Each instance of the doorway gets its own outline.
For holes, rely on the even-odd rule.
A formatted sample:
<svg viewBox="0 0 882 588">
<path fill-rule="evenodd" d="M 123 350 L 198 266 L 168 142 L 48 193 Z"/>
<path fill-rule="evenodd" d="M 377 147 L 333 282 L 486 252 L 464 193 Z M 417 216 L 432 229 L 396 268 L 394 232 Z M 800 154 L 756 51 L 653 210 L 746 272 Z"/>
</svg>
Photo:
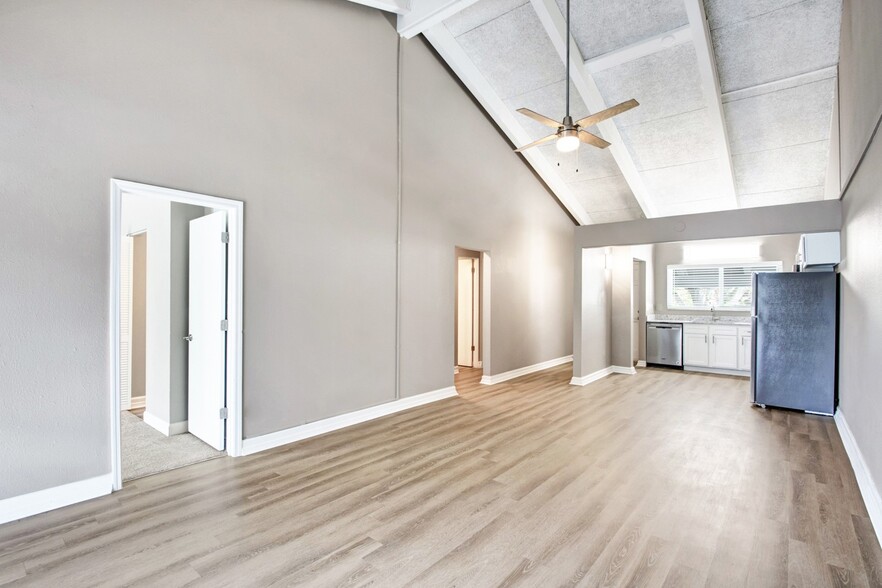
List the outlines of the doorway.
<svg viewBox="0 0 882 588">
<path fill-rule="evenodd" d="M 485 285 L 487 278 L 487 267 L 490 257 L 484 252 L 457 247 L 455 251 L 455 309 L 454 332 L 454 364 L 455 382 L 457 386 L 480 383 L 484 367 L 485 341 L 483 325 L 487 322 L 485 315 L 489 300 L 485 299 Z"/>
<path fill-rule="evenodd" d="M 645 355 L 646 343 L 645 339 L 646 329 L 646 262 L 635 258 L 633 262 L 633 275 L 631 292 L 632 306 L 632 365 L 641 367 L 645 367 Z"/>
<path fill-rule="evenodd" d="M 114 489 L 120 489 L 124 481 L 226 455 L 240 455 L 241 447 L 242 202 L 119 180 L 111 180 L 111 228 L 113 236 L 111 250 L 112 283 L 111 334 L 114 363 L 111 400 L 111 448 Z"/>
</svg>

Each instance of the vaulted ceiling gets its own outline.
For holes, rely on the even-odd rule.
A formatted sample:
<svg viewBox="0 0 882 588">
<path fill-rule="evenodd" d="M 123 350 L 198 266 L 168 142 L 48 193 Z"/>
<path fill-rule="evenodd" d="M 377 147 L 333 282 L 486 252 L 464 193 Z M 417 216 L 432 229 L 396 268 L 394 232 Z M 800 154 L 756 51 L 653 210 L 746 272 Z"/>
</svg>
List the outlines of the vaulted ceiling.
<svg viewBox="0 0 882 588">
<path fill-rule="evenodd" d="M 590 129 L 613 144 L 604 151 L 584 144 L 576 153 L 559 153 L 553 144 L 528 150 L 524 156 L 580 223 L 585 224 L 818 200 L 839 197 L 836 109 L 835 101 L 841 0 L 571 0 L 572 20 L 571 71 L 572 115 L 577 119 L 633 97 L 641 106 Z M 557 119 L 564 116 L 566 28 L 564 0 L 415 0 L 400 5 L 398 27 L 404 37 L 423 33 L 518 147 L 548 134 L 550 130 L 515 111 L 523 106 Z"/>
</svg>

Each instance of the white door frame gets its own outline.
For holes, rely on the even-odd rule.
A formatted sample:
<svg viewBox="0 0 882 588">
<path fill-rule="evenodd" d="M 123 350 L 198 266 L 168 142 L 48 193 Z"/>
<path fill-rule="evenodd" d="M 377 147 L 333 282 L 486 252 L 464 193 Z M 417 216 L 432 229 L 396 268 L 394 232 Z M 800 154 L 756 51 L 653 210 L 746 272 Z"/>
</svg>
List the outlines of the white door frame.
<svg viewBox="0 0 882 588">
<path fill-rule="evenodd" d="M 244 202 L 117 179 L 110 179 L 111 198 L 110 217 L 111 252 L 110 261 L 110 340 L 112 363 L 110 389 L 111 427 L 110 432 L 111 466 L 114 490 L 122 489 L 122 476 L 120 438 L 120 346 L 120 245 L 122 195 L 129 194 L 158 198 L 163 200 L 227 211 L 228 218 L 229 245 L 228 250 L 228 304 L 227 363 L 226 367 L 227 395 L 226 452 L 232 456 L 242 455 L 242 437 L 243 293 L 243 270 Z"/>
</svg>

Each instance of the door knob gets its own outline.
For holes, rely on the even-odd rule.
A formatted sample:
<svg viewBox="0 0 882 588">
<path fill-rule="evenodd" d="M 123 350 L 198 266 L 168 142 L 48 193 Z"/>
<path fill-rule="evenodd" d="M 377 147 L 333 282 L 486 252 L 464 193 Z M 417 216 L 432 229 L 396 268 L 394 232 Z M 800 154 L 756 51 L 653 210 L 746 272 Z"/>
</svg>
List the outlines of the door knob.
<svg viewBox="0 0 882 588">
<path fill-rule="evenodd" d="M 190 342 L 192 342 L 193 338 L 192 334 L 188 334 L 187 336 L 183 337 L 183 340 Z"/>
</svg>

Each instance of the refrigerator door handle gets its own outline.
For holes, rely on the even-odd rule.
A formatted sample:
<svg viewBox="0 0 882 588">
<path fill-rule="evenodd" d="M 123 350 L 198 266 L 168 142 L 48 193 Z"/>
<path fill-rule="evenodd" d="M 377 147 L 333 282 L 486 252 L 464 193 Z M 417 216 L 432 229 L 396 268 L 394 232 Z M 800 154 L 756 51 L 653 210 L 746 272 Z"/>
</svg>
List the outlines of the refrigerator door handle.
<svg viewBox="0 0 882 588">
<path fill-rule="evenodd" d="M 751 378 L 750 378 L 752 402 L 756 404 L 757 380 L 757 349 L 758 333 L 757 329 L 758 319 L 755 312 L 755 306 L 754 309 L 754 313 L 751 319 L 751 342 L 752 346 L 751 351 Z M 754 287 L 756 283 L 754 274 Z M 754 302 L 756 298 L 754 294 Z"/>
</svg>

